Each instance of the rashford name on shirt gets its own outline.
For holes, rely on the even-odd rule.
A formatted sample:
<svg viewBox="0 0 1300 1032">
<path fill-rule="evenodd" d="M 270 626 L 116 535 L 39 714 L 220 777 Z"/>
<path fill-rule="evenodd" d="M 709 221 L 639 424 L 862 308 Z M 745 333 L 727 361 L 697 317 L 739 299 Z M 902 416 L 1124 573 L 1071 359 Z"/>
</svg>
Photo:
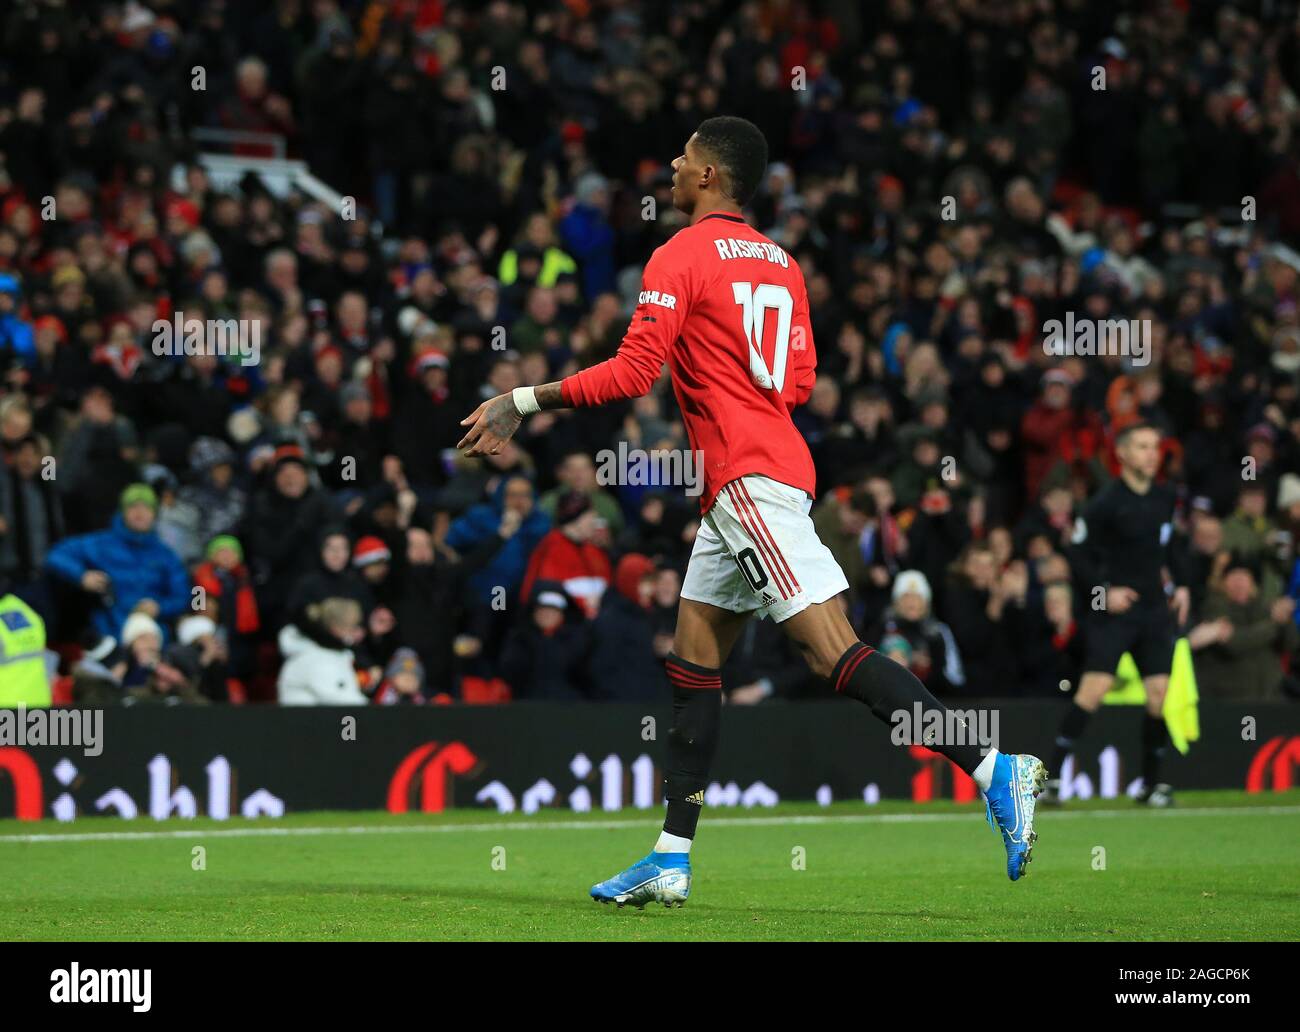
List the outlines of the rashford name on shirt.
<svg viewBox="0 0 1300 1032">
<path fill-rule="evenodd" d="M 721 260 L 727 260 L 738 258 L 755 258 L 767 261 L 785 268 L 789 268 L 789 257 L 783 249 L 773 243 L 732 238 L 718 238 L 713 241 Z"/>
</svg>

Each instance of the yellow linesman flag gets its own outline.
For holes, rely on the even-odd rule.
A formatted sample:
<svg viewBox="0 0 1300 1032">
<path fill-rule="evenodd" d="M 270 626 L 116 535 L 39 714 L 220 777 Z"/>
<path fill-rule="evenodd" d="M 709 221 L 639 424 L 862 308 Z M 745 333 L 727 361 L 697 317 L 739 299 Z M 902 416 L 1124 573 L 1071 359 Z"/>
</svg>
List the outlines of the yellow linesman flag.
<svg viewBox="0 0 1300 1032">
<path fill-rule="evenodd" d="M 1173 655 L 1168 689 L 1163 707 L 1163 715 L 1173 744 L 1183 755 L 1189 751 L 1190 743 L 1200 739 L 1198 703 L 1199 699 L 1190 645 L 1186 638 L 1180 638 L 1176 643 Z M 1146 701 L 1146 692 L 1132 655 L 1126 652 L 1117 666 L 1115 684 L 1103 699 L 1106 704 L 1127 705 L 1143 705 Z"/>
</svg>

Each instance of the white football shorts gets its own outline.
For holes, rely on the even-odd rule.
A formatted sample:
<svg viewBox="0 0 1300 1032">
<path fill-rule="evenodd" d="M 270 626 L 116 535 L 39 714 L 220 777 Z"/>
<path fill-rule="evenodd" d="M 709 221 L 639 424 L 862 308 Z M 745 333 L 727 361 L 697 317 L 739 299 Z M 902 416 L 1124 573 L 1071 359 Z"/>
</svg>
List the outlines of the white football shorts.
<svg viewBox="0 0 1300 1032">
<path fill-rule="evenodd" d="M 828 548 L 819 539 L 809 514 L 813 501 L 806 492 L 760 475 L 747 475 L 724 485 L 701 523 L 681 588 L 681 597 L 738 613 L 757 612 L 780 623 L 813 604 L 824 602 L 848 588 L 846 577 Z"/>
</svg>

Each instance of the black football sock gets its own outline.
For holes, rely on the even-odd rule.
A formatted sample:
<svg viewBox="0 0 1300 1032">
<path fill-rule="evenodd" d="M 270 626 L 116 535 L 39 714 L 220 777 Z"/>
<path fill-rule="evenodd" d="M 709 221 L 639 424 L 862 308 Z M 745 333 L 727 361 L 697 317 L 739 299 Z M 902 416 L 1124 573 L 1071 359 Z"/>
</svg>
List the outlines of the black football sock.
<svg viewBox="0 0 1300 1032">
<path fill-rule="evenodd" d="M 1145 713 L 1142 731 L 1142 746 L 1143 750 L 1142 773 L 1144 787 L 1151 790 L 1159 781 L 1160 767 L 1165 754 L 1169 738 L 1166 724 L 1162 717 L 1155 717 Z"/>
<path fill-rule="evenodd" d="M 666 670 L 673 687 L 673 725 L 668 737 L 667 768 L 664 782 L 667 811 L 663 829 L 669 834 L 689 839 L 694 839 L 718 739 L 722 700 L 720 670 L 691 663 L 670 653 L 666 660 Z"/>
<path fill-rule="evenodd" d="M 1063 721 L 1057 735 L 1049 768 L 1052 777 L 1059 778 L 1066 759 L 1072 750 L 1075 743 L 1084 730 L 1091 716 L 1090 712 L 1073 702 Z"/>
<path fill-rule="evenodd" d="M 923 715 L 935 710 L 942 721 L 948 708 L 932 695 L 909 670 L 861 642 L 855 642 L 838 660 L 829 679 L 837 692 L 865 703 L 879 719 L 893 726 L 896 713 L 905 712 L 911 720 L 916 702 L 920 703 Z M 967 774 L 972 774 L 985 757 L 977 740 L 964 744 L 922 743 L 947 757 Z M 946 720 L 939 726 L 948 727 Z"/>
</svg>

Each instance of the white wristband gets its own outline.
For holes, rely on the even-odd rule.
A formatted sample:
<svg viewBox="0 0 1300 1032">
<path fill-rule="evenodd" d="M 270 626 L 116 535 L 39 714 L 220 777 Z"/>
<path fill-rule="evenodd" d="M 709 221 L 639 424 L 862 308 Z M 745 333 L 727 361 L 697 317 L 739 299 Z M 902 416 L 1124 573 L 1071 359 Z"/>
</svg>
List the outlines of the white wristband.
<svg viewBox="0 0 1300 1032">
<path fill-rule="evenodd" d="M 512 392 L 513 403 L 521 416 L 528 416 L 541 410 L 537 400 L 534 386 L 514 388 Z"/>
</svg>

